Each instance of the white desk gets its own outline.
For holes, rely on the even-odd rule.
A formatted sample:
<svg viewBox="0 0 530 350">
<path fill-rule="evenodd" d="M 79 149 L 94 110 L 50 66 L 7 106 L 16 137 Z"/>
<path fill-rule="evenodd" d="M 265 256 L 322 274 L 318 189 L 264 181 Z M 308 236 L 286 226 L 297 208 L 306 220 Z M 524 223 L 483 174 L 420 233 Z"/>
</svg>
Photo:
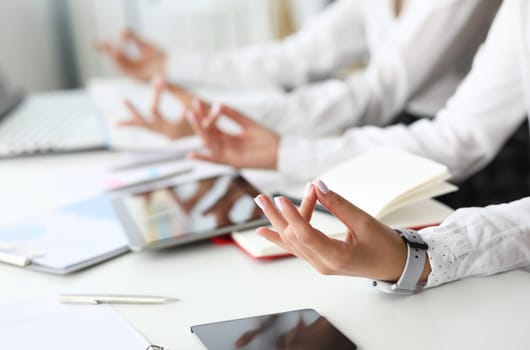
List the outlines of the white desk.
<svg viewBox="0 0 530 350">
<path fill-rule="evenodd" d="M 363 349 L 448 349 L 452 348 L 489 349 L 530 349 L 530 338 L 528 331 L 530 324 L 530 279 L 527 272 L 517 271 L 486 278 L 474 278 L 433 289 L 411 297 L 386 296 L 369 288 L 366 280 L 354 278 L 321 276 L 303 262 L 293 258 L 268 262 L 254 261 L 232 246 L 215 246 L 207 242 L 160 253 L 129 254 L 76 274 L 64 277 L 44 274 L 0 264 L 0 283 L 2 302 L 56 295 L 63 292 L 87 291 L 159 294 L 179 297 L 183 302 L 153 306 L 120 306 L 116 308 L 133 326 L 153 343 L 179 350 L 203 349 L 197 338 L 190 331 L 190 326 L 201 323 L 307 307 L 314 308 L 325 316 Z M 60 169 L 82 166 L 89 168 L 109 164 L 116 155 L 94 154 L 7 161 L 0 161 L 0 224 L 10 217 L 42 207 L 47 203 L 65 201 L 69 195 L 54 196 L 50 191 L 39 189 L 39 180 Z M 25 203 L 20 198 L 33 198 Z M 25 183 L 32 178 L 34 183 Z"/>
</svg>

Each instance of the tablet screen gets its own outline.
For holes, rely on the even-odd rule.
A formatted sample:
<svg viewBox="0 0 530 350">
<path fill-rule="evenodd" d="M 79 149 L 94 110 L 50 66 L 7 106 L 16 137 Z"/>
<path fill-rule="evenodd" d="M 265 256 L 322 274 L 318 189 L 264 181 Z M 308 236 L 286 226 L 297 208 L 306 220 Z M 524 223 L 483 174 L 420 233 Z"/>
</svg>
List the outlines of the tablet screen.
<svg viewBox="0 0 530 350">
<path fill-rule="evenodd" d="M 258 191 L 239 174 L 229 174 L 154 189 L 120 195 L 114 202 L 119 216 L 126 229 L 132 248 L 159 248 L 192 241 L 221 234 L 245 227 L 257 226 L 266 222 L 261 212 L 252 199 L 258 195 Z"/>
<path fill-rule="evenodd" d="M 191 330 L 196 334 L 208 349 L 225 350 L 243 349 L 248 350 L 272 350 L 276 349 L 289 350 L 301 349 L 308 350 L 350 350 L 357 349 L 356 345 L 352 342 L 326 319 L 311 309 L 304 309 L 275 314 L 219 322 L 195 326 Z"/>
</svg>

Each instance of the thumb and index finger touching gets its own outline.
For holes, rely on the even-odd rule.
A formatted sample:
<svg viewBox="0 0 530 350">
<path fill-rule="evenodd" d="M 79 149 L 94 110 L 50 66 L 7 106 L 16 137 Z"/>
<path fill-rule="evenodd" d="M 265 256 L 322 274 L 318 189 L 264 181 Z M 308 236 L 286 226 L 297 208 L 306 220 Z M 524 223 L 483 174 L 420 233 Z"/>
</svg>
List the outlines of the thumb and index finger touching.
<svg viewBox="0 0 530 350">
<path fill-rule="evenodd" d="M 319 202 L 350 229 L 354 230 L 359 227 L 360 224 L 365 222 L 368 220 L 373 219 L 370 215 L 347 200 L 335 192 L 331 191 L 323 181 L 319 179 L 315 183 L 316 191 L 316 195 Z"/>
</svg>

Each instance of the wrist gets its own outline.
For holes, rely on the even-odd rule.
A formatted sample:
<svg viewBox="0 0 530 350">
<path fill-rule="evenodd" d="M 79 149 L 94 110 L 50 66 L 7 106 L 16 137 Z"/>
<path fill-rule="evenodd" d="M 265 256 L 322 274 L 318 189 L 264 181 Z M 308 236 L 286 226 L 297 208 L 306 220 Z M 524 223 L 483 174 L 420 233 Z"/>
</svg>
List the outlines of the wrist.
<svg viewBox="0 0 530 350">
<path fill-rule="evenodd" d="M 396 270 L 392 269 L 391 278 L 384 281 L 373 281 L 372 285 L 384 292 L 395 294 L 412 294 L 422 289 L 423 283 L 430 272 L 430 264 L 428 263 L 427 252 L 428 247 L 423 240 L 417 231 L 405 229 L 395 228 L 395 235 L 401 239 L 406 247 L 406 253 L 405 264 L 401 263 L 397 265 L 401 267 L 401 272 L 396 279 Z M 395 252 L 401 252 L 398 256 L 399 261 L 402 257 L 402 247 Z"/>
</svg>

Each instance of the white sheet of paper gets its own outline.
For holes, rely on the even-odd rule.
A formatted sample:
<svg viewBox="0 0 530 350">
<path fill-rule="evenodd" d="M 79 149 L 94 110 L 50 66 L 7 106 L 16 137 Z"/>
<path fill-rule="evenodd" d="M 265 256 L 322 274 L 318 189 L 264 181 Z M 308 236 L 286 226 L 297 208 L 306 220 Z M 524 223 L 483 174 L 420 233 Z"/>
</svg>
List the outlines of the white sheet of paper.
<svg viewBox="0 0 530 350">
<path fill-rule="evenodd" d="M 71 266 L 117 250 L 127 248 L 127 241 L 123 229 L 115 216 L 108 199 L 102 196 L 57 209 L 45 212 L 0 229 L 0 242 L 14 244 L 16 248 L 6 252 L 28 257 L 33 257 L 33 261 L 43 266 L 61 270 Z"/>
<path fill-rule="evenodd" d="M 150 344 L 109 306 L 103 305 L 63 305 L 51 300 L 34 301 L 0 305 L 0 348 L 5 349 L 27 350 L 42 349 L 67 350 L 140 349 L 144 349 Z"/>
</svg>

